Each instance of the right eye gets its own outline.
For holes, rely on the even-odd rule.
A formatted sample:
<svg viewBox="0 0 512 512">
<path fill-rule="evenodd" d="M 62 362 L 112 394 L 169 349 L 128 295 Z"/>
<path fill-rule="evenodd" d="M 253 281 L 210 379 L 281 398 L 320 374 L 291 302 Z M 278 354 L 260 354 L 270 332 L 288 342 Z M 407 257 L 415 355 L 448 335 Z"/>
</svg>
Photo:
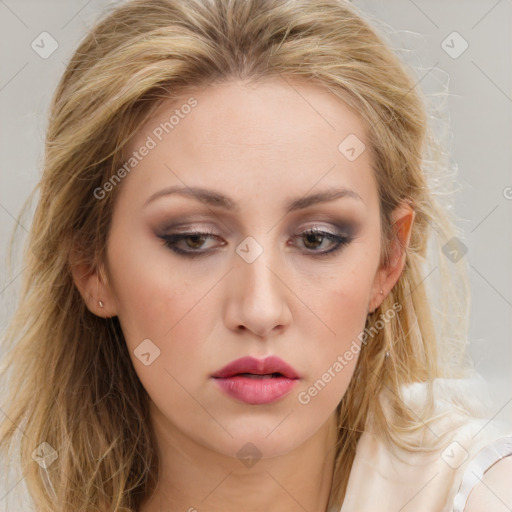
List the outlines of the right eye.
<svg viewBox="0 0 512 512">
<path fill-rule="evenodd" d="M 210 231 L 193 231 L 189 232 L 173 233 L 158 236 L 163 240 L 165 245 L 177 254 L 193 257 L 205 254 L 205 253 L 210 252 L 211 248 L 204 250 L 198 250 L 203 248 L 205 241 L 209 239 L 213 240 L 221 238 Z M 220 245 L 226 245 L 225 241 Z M 185 247 L 183 247 L 183 242 L 185 243 Z"/>
</svg>

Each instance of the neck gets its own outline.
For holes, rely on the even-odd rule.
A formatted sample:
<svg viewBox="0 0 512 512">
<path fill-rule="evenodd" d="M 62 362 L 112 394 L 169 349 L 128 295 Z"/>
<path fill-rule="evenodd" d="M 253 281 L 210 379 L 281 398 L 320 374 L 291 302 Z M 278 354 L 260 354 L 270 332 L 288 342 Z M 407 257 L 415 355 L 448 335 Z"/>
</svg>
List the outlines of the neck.
<svg viewBox="0 0 512 512">
<path fill-rule="evenodd" d="M 286 454 L 278 457 L 243 462 L 238 459 L 220 454 L 196 443 L 182 432 L 171 427 L 157 412 L 151 416 L 159 453 L 159 475 L 153 493 L 138 512 L 203 512 L 227 512 L 243 510 L 247 512 L 302 512 L 306 510 L 313 512 L 326 512 L 328 504 L 334 466 L 335 445 L 337 439 L 335 414 L 323 426 L 302 444 Z"/>
</svg>

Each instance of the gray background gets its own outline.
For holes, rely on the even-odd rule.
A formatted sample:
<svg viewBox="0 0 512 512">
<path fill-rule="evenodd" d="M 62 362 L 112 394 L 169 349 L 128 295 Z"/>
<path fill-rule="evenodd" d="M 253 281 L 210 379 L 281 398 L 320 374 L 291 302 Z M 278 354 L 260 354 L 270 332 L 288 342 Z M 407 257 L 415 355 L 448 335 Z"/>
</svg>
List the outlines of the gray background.
<svg viewBox="0 0 512 512">
<path fill-rule="evenodd" d="M 479 371 L 487 381 L 494 400 L 493 411 L 496 416 L 509 421 L 512 417 L 512 338 L 512 172 L 512 118 L 512 0 L 506 0 L 428 0 L 356 0 L 356 4 L 394 31 L 392 37 L 395 45 L 404 49 L 403 56 L 415 67 L 422 88 L 434 98 L 449 88 L 444 110 L 450 121 L 452 131 L 448 135 L 452 158 L 458 169 L 459 192 L 456 198 L 456 213 L 468 247 L 472 296 L 470 350 Z M 40 174 L 47 107 L 54 89 L 67 61 L 78 42 L 105 7 L 116 3 L 99 0 L 37 1 L 0 0 L 0 110 L 1 114 L 0 133 L 0 235 L 2 240 L 0 258 L 4 261 L 7 242 L 22 204 L 37 181 Z M 5 265 L 0 265 L 0 331 L 4 330 L 9 317 L 13 312 L 22 269 L 16 260 L 11 275 L 7 275 Z M 58 42 L 58 49 L 46 59 L 41 58 L 30 45 L 44 30 Z M 470 46 L 457 58 L 451 58 L 441 44 L 455 30 Z M 452 52 L 461 49 L 461 38 L 454 40 Z M 24 222 L 21 231 L 28 229 Z"/>
</svg>

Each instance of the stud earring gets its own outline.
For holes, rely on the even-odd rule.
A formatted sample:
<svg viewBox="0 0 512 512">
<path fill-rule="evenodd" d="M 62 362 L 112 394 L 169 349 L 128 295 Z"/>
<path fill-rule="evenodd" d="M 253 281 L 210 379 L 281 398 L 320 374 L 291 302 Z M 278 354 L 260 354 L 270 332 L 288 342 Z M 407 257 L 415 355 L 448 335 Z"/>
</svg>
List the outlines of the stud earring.
<svg viewBox="0 0 512 512">
<path fill-rule="evenodd" d="M 380 293 L 381 294 L 383 294 L 383 290 L 381 288 Z"/>
<path fill-rule="evenodd" d="M 98 301 L 98 303 L 101 309 L 102 307 L 103 309 L 104 305 L 102 301 Z"/>
</svg>

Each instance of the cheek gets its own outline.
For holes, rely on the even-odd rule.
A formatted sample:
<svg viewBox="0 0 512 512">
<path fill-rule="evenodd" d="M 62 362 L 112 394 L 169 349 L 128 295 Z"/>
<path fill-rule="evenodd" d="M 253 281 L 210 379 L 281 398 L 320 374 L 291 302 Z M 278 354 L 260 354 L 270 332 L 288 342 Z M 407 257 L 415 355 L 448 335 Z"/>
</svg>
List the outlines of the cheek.
<svg viewBox="0 0 512 512">
<path fill-rule="evenodd" d="M 208 293 L 215 283 L 215 278 L 196 280 L 178 269 L 169 268 L 169 258 L 159 258 L 159 252 L 152 250 L 152 254 L 143 254 L 144 250 L 134 246 L 129 252 L 124 246 L 112 243 L 111 259 L 117 264 L 112 270 L 112 282 L 118 300 L 118 316 L 133 365 L 142 384 L 155 402 L 167 405 L 171 396 L 173 404 L 179 404 L 180 414 L 190 407 L 190 414 L 198 414 L 184 389 L 194 389 L 198 386 L 197 375 L 207 374 L 202 353 L 204 342 L 209 333 L 213 294 Z M 198 372 L 191 372 L 189 368 L 196 368 Z"/>
<path fill-rule="evenodd" d="M 204 284 L 192 286 L 186 281 L 176 278 L 171 280 L 149 270 L 127 280 L 121 287 L 122 298 L 120 310 L 118 316 L 129 348 L 133 350 L 143 339 L 150 339 L 162 350 L 162 355 L 172 346 L 174 352 L 181 352 L 184 344 L 190 350 L 194 347 L 196 339 L 201 337 L 200 328 L 207 323 L 207 312 L 208 300 L 204 297 L 207 291 Z"/>
<path fill-rule="evenodd" d="M 331 341 L 333 345 L 339 348 L 363 330 L 365 325 L 375 272 L 375 266 L 372 258 L 362 256 L 357 257 L 357 261 L 347 262 L 339 266 L 336 272 L 325 278 L 320 282 L 312 283 L 309 294 L 315 311 L 323 322 L 330 335 L 326 338 Z"/>
<path fill-rule="evenodd" d="M 363 329 L 367 314 L 369 288 L 363 283 L 359 281 L 356 286 L 352 286 L 346 281 L 337 288 L 330 290 L 324 290 L 321 296 L 321 301 L 317 302 L 327 325 L 330 329 L 332 339 L 334 343 L 343 343 L 349 337 Z"/>
<path fill-rule="evenodd" d="M 170 267 L 170 259 L 165 249 L 155 245 L 154 240 L 147 244 L 142 236 L 140 242 L 133 237 L 124 237 L 119 233 L 115 233 L 111 239 L 109 247 L 109 259 L 111 272 L 112 287 L 115 291 L 117 306 L 117 313 L 129 346 L 133 347 L 144 339 L 148 338 L 160 343 L 184 323 L 198 314 L 196 308 L 211 285 L 207 280 L 198 281 L 184 275 L 182 269 Z"/>
<path fill-rule="evenodd" d="M 307 358 L 310 363 L 310 370 L 297 398 L 299 403 L 306 405 L 312 410 L 328 409 L 336 406 L 343 396 L 348 386 L 358 359 L 367 316 L 367 310 L 374 272 L 374 262 L 371 258 L 360 257 L 357 262 L 347 263 L 328 278 L 311 285 L 307 296 L 317 317 L 313 322 L 310 314 L 304 315 L 302 328 L 315 342 L 310 346 L 311 350 Z"/>
<path fill-rule="evenodd" d="M 128 350 L 139 380 L 155 404 L 173 423 L 180 424 L 180 417 L 186 418 L 184 429 L 189 422 L 204 421 L 203 412 L 191 397 L 201 395 L 206 373 L 203 351 L 204 341 L 208 335 L 207 312 L 209 305 L 208 297 L 203 298 L 209 287 L 202 286 L 191 287 L 186 281 L 176 278 L 171 282 L 163 280 L 162 275 L 151 270 L 146 270 L 128 278 L 122 285 L 123 301 L 119 317 Z"/>
</svg>

